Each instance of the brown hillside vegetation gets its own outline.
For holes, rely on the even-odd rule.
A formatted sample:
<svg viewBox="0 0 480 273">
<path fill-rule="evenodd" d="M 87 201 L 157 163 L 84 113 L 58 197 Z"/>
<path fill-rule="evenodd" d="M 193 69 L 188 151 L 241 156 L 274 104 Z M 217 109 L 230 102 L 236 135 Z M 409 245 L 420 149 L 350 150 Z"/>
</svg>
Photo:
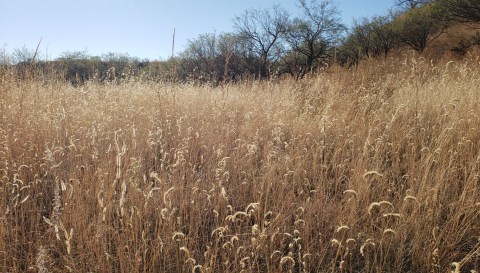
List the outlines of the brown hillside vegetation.
<svg viewBox="0 0 480 273">
<path fill-rule="evenodd" d="M 469 56 L 476 55 L 480 52 L 478 45 L 478 37 L 477 30 L 465 25 L 454 23 L 446 29 L 435 39 L 426 47 L 424 52 L 418 55 L 425 57 L 424 58 L 436 60 L 443 59 L 460 59 L 467 55 Z M 391 51 L 393 53 L 388 56 L 391 58 L 400 58 L 405 54 L 410 54 L 413 50 L 406 46 L 402 46 L 397 49 Z"/>
<path fill-rule="evenodd" d="M 249 81 L 217 88 L 124 80 L 117 84 L 88 82 L 76 88 L 39 76 L 32 80 L 18 81 L 14 71 L 2 70 L 0 81 L 0 267 L 2 272 L 438 272 L 480 270 L 480 91 L 480 59 L 471 56 L 461 61 L 440 61 L 435 63 L 406 54 L 401 58 L 361 63 L 356 69 L 335 68 L 306 76 L 303 80 Z"/>
<path fill-rule="evenodd" d="M 466 25 L 458 24 L 454 24 L 449 28 L 433 42 L 430 51 L 436 51 L 437 56 L 442 53 L 444 54 L 450 52 L 461 56 L 468 53 L 472 51 L 478 52 L 478 31 Z"/>
</svg>

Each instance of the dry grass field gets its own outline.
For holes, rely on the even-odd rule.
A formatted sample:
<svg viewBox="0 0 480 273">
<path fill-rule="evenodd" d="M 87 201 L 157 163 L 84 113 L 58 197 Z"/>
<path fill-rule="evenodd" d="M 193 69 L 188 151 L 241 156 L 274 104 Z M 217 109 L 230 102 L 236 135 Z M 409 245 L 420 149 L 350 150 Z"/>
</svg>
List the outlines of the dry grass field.
<svg viewBox="0 0 480 273">
<path fill-rule="evenodd" d="M 90 82 L 75 88 L 40 74 L 30 80 L 18 80 L 16 71 L 3 69 L 0 73 L 0 272 L 378 272 L 478 272 L 480 268 L 480 60 L 472 56 L 460 61 L 431 61 L 408 54 L 397 59 L 365 62 L 355 69 L 331 68 L 299 80 L 248 81 L 216 88 L 186 84 L 124 80 L 118 84 Z"/>
</svg>

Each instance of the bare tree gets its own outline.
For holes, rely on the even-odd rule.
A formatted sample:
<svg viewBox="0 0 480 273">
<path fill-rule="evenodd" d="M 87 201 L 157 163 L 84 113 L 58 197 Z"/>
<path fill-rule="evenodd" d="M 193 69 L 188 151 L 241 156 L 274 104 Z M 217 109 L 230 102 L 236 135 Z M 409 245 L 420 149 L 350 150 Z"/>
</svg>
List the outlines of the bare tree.
<svg viewBox="0 0 480 273">
<path fill-rule="evenodd" d="M 11 54 L 12 60 L 13 63 L 16 64 L 22 63 L 26 64 L 30 64 L 32 61 L 35 55 L 35 50 L 32 49 L 28 49 L 25 45 L 21 48 L 15 48 L 13 49 L 13 53 Z"/>
<path fill-rule="evenodd" d="M 186 61 L 187 70 L 195 72 L 194 77 L 200 77 L 208 79 L 212 76 L 219 74 L 221 66 L 217 65 L 216 59 L 219 54 L 217 47 L 217 37 L 216 33 L 208 33 L 206 34 L 202 34 L 197 38 L 192 40 L 188 40 L 186 48 L 183 52 L 178 55 Z"/>
<path fill-rule="evenodd" d="M 359 20 L 353 20 L 353 26 L 351 30 L 351 34 L 355 37 L 356 42 L 360 47 L 362 52 L 367 58 L 371 57 L 372 46 L 374 43 L 374 33 L 373 24 L 370 18 L 365 17 Z"/>
<path fill-rule="evenodd" d="M 411 9 L 416 8 L 423 5 L 433 2 L 433 0 L 395 0 L 395 6 L 396 6 L 402 9 Z"/>
<path fill-rule="evenodd" d="M 5 43 L 0 53 L 0 64 L 1 66 L 10 65 L 11 63 L 11 59 L 10 55 L 6 50 L 6 48 L 7 44 Z"/>
<path fill-rule="evenodd" d="M 275 51 L 274 47 L 278 45 L 279 40 L 285 31 L 289 16 L 288 12 L 279 5 L 275 5 L 272 9 L 257 10 L 253 9 L 246 10 L 244 14 L 240 16 L 236 16 L 233 21 L 235 29 L 239 37 L 245 41 L 248 45 L 251 53 L 254 57 L 258 58 L 258 62 L 252 64 L 259 73 L 262 78 L 268 76 L 269 64 L 274 63 L 278 60 L 279 56 L 273 53 Z"/>
<path fill-rule="evenodd" d="M 376 16 L 372 18 L 372 30 L 374 34 L 374 41 L 375 47 L 379 52 L 383 52 L 385 59 L 387 58 L 389 52 L 398 45 L 398 41 L 397 36 L 398 34 L 394 27 L 394 21 L 397 16 L 392 11 L 388 15 L 384 16 Z"/>
<path fill-rule="evenodd" d="M 240 48 L 241 43 L 231 43 L 238 38 L 230 33 L 208 33 L 202 34 L 197 38 L 192 40 L 188 40 L 186 48 L 183 52 L 179 53 L 179 57 L 183 59 L 182 64 L 184 71 L 188 72 L 194 81 L 210 81 L 216 84 L 224 80 L 225 77 L 234 78 L 236 74 L 241 74 L 245 72 L 240 66 L 239 61 L 242 62 L 243 60 L 242 56 L 246 55 Z M 230 52 L 230 57 L 227 68 L 225 70 L 226 60 Z M 224 73 L 227 69 L 227 74 Z"/>
<path fill-rule="evenodd" d="M 329 0 L 321 1 L 311 0 L 308 4 L 306 0 L 298 0 L 298 2 L 303 14 L 302 18 L 296 18 L 289 24 L 289 28 L 285 35 L 287 43 L 295 53 L 295 62 L 300 69 L 297 73 L 297 76 L 303 77 L 303 75 L 309 71 L 317 68 L 320 60 L 331 58 L 331 51 L 341 33 L 346 29 L 340 22 L 340 13 L 333 1 Z"/>
</svg>

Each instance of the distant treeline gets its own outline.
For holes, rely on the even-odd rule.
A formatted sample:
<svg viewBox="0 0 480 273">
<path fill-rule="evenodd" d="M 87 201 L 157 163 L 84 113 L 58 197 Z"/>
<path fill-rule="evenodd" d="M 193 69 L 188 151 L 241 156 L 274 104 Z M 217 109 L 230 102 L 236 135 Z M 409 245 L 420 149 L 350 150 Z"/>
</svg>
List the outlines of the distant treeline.
<svg viewBox="0 0 480 273">
<path fill-rule="evenodd" d="M 354 20 L 349 30 L 341 23 L 339 10 L 332 0 L 317 1 L 298 0 L 299 16 L 292 18 L 291 14 L 280 5 L 276 5 L 268 9 L 249 9 L 233 19 L 233 33 L 206 33 L 188 41 L 184 50 L 165 61 L 142 59 L 130 56 L 126 53 L 110 53 L 99 56 L 90 56 L 87 51 L 63 52 L 55 61 L 45 61 L 38 57 L 38 52 L 24 48 L 15 50 L 10 54 L 4 50 L 0 61 L 3 66 L 12 65 L 19 69 L 31 67 L 33 63 L 44 71 L 65 79 L 75 84 L 80 84 L 88 80 L 102 81 L 137 80 L 154 80 L 206 82 L 216 85 L 247 78 L 266 78 L 287 75 L 298 79 L 303 77 L 308 73 L 329 66 L 334 62 L 341 65 L 355 65 L 363 59 L 382 57 L 386 58 L 390 52 L 407 48 L 422 53 L 434 41 L 453 26 L 463 25 L 471 31 L 458 38 L 448 50 L 464 54 L 473 46 L 480 44 L 480 36 L 477 31 L 480 26 L 480 1 L 473 0 L 396 0 L 396 6 L 386 14 Z"/>
<path fill-rule="evenodd" d="M 16 69 L 19 75 L 28 74 L 34 67 L 36 72 L 40 71 L 46 76 L 54 77 L 58 79 L 64 79 L 75 85 L 83 83 L 90 80 L 99 82 L 108 81 L 133 80 L 159 79 L 164 78 L 168 70 L 166 62 L 156 61 L 151 61 L 148 59 L 140 59 L 136 57 L 131 57 L 126 53 L 110 53 L 99 56 L 92 56 L 88 55 L 86 50 L 82 51 L 66 52 L 62 53 L 60 57 L 52 61 L 42 60 L 40 56 L 36 56 L 35 51 L 24 48 L 20 49 L 16 49 L 11 56 L 14 61 L 16 57 L 28 55 L 30 57 L 23 60 L 17 58 L 17 62 L 10 61 L 12 68 Z"/>
</svg>

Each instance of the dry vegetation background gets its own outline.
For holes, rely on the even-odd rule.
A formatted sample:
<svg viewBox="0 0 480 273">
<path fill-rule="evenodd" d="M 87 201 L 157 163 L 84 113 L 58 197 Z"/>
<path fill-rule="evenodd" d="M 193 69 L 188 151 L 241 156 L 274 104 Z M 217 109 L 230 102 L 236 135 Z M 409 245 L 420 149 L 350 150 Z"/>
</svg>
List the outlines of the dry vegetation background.
<svg viewBox="0 0 480 273">
<path fill-rule="evenodd" d="M 461 61 L 435 62 L 408 54 L 399 58 L 361 63 L 356 69 L 331 68 L 297 81 L 290 80 L 250 81 L 213 89 L 207 86 L 124 80 L 119 84 L 87 82 L 83 86 L 74 88 L 36 72 L 34 78 L 20 80 L 14 70 L 1 70 L 0 89 L 0 267 L 2 272 L 357 272 L 469 272 L 480 268 L 480 224 L 480 60 L 472 55 Z"/>
</svg>

